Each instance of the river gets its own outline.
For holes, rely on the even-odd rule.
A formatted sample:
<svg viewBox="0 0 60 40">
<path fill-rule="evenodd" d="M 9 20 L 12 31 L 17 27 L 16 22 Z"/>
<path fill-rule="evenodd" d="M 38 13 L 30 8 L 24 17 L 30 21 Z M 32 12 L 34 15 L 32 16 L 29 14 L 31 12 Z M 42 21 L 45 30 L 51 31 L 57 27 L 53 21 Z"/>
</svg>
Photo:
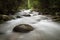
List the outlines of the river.
<svg viewBox="0 0 60 40">
<path fill-rule="evenodd" d="M 54 22 L 49 18 L 45 16 L 41 15 L 36 15 L 38 16 L 27 17 L 19 18 L 8 21 L 4 22 L 5 23 L 0 24 L 0 40 L 60 40 L 60 23 Z M 27 24 L 31 25 L 34 29 L 34 30 L 28 33 L 16 33 L 12 31 L 15 26 L 20 24 Z"/>
</svg>

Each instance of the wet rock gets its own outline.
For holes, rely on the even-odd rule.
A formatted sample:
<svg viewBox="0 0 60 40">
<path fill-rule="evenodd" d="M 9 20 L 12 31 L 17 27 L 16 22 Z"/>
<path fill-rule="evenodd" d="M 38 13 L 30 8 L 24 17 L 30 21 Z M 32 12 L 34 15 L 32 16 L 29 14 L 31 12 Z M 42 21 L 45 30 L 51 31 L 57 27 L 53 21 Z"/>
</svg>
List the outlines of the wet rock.
<svg viewBox="0 0 60 40">
<path fill-rule="evenodd" d="M 2 35 L 6 33 L 1 33 L 0 31 L 0 35 Z"/>
<path fill-rule="evenodd" d="M 2 19 L 5 21 L 11 20 L 11 17 L 6 15 L 2 15 Z"/>
<path fill-rule="evenodd" d="M 32 31 L 34 29 L 31 25 L 25 24 L 21 24 L 13 28 L 13 32 L 17 32 L 26 33 Z"/>
<path fill-rule="evenodd" d="M 55 16 L 51 18 L 53 19 L 52 20 L 56 22 L 59 22 L 60 20 L 60 16 Z"/>
<path fill-rule="evenodd" d="M 28 17 L 32 16 L 30 15 L 24 15 L 22 16 Z"/>
<path fill-rule="evenodd" d="M 21 18 L 21 16 L 16 16 L 17 18 Z"/>
<path fill-rule="evenodd" d="M 12 17 L 7 15 L 0 15 L 0 23 L 2 23 L 8 21 L 12 19 Z"/>
</svg>

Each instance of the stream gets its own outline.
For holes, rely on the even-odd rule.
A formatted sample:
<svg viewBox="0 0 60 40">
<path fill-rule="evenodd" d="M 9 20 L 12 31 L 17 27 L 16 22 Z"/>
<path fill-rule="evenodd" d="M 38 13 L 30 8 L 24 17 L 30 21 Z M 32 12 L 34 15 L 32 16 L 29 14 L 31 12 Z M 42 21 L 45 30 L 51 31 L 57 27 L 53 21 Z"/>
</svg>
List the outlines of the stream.
<svg viewBox="0 0 60 40">
<path fill-rule="evenodd" d="M 14 20 L 7 21 L 1 24 L 0 25 L 0 40 L 60 40 L 60 23 L 54 22 L 49 18 L 46 16 L 41 15 L 37 15 L 35 16 L 27 17 L 12 19 Z M 34 30 L 28 33 L 16 33 L 12 31 L 15 26 L 20 24 L 27 24 L 31 25 L 34 29 Z"/>
</svg>

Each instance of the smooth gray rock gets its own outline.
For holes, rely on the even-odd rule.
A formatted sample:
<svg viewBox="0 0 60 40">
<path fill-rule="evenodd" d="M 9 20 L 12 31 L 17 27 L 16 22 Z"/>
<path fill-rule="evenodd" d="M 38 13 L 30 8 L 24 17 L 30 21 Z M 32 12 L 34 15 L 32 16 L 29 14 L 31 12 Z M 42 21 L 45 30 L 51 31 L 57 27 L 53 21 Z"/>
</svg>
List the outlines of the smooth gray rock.
<svg viewBox="0 0 60 40">
<path fill-rule="evenodd" d="M 15 27 L 13 29 L 14 32 L 20 32 L 24 33 L 32 31 L 34 29 L 31 25 L 25 24 L 21 24 L 19 25 L 18 25 Z"/>
</svg>

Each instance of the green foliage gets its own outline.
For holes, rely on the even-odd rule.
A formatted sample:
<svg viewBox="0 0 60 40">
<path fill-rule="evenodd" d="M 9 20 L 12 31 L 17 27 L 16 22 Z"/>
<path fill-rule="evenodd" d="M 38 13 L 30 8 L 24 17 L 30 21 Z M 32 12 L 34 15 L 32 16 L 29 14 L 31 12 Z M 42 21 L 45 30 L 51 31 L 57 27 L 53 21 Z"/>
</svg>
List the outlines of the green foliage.
<svg viewBox="0 0 60 40">
<path fill-rule="evenodd" d="M 22 3 L 21 1 L 19 9 L 28 9 L 30 7 L 27 7 L 31 4 L 28 4 L 28 0 L 22 0 Z"/>
<path fill-rule="evenodd" d="M 28 8 L 30 9 L 34 9 L 32 10 L 37 9 L 39 8 L 39 1 L 37 0 L 28 0 Z"/>
<path fill-rule="evenodd" d="M 22 0 L 0 0 L 0 23 L 5 22 L 3 21 L 7 21 L 11 19 L 12 19 L 9 15 L 15 14 L 18 10 L 19 6 L 20 7 Z"/>
<path fill-rule="evenodd" d="M 40 9 L 43 9 L 39 11 L 42 11 L 43 13 L 47 13 L 51 15 L 56 15 L 56 12 L 60 12 L 60 0 L 39 0 L 40 4 Z"/>
<path fill-rule="evenodd" d="M 20 3 L 23 1 L 21 0 L 0 0 L 0 14 L 7 14 L 5 15 L 10 14 L 14 14 L 17 10 L 20 5 Z"/>
</svg>

